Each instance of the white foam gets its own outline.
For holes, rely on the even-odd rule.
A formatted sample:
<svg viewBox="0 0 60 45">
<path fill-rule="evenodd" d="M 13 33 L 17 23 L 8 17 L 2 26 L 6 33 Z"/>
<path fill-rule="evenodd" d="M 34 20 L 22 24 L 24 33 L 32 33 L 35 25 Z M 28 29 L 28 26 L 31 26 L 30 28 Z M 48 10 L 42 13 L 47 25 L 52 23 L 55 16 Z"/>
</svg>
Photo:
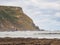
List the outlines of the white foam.
<svg viewBox="0 0 60 45">
<path fill-rule="evenodd" d="M 60 31 L 11 31 L 7 32 L 9 31 L 3 31 L 5 32 L 0 32 L 0 37 L 4 38 L 5 37 L 17 38 L 18 37 L 31 38 L 49 38 L 47 39 L 51 38 L 50 39 L 56 38 L 60 39 Z"/>
</svg>

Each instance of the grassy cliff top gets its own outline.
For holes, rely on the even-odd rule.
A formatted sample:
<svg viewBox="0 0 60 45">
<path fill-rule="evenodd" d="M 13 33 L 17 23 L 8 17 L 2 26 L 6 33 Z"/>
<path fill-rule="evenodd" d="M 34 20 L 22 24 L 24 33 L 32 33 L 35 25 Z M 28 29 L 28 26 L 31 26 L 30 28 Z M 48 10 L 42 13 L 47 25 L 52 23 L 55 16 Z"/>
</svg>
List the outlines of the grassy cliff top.
<svg viewBox="0 0 60 45">
<path fill-rule="evenodd" d="M 39 30 L 39 28 L 35 26 L 35 23 L 34 25 L 33 20 L 24 13 L 21 7 L 9 6 L 0 6 L 0 30 L 32 30 L 30 31 L 35 30 Z"/>
</svg>

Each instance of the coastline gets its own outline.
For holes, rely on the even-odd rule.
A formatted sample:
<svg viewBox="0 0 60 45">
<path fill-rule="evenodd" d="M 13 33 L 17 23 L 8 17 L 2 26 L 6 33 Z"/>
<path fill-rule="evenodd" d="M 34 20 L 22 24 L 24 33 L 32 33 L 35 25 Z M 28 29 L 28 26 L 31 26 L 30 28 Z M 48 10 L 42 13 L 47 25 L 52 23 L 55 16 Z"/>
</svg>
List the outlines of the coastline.
<svg viewBox="0 0 60 45">
<path fill-rule="evenodd" d="M 5 38 L 0 38 L 0 45 L 59 45 L 60 43 L 60 39 L 43 39 L 31 38 L 13 38 L 7 37 Z"/>
<path fill-rule="evenodd" d="M 5 37 L 18 38 L 34 38 L 43 39 L 41 38 L 53 39 L 55 38 L 60 39 L 60 32 L 58 31 L 54 32 L 50 31 L 2 31 L 4 32 L 0 32 L 0 37 L 4 38 Z"/>
</svg>

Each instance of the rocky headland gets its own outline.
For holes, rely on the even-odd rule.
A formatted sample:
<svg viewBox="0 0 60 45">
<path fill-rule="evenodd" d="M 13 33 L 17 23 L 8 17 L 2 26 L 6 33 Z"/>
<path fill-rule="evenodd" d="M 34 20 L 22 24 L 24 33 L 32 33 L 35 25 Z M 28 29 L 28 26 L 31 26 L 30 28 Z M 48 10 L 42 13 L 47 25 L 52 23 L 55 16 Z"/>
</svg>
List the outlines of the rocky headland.
<svg viewBox="0 0 60 45">
<path fill-rule="evenodd" d="M 7 31 L 11 30 L 15 31 L 13 30 L 20 30 L 18 31 L 25 30 L 30 30 L 31 31 L 38 30 L 40 29 L 36 26 L 35 25 L 32 19 L 26 15 L 23 11 L 21 7 L 8 6 L 0 6 L 0 31 L 4 31 L 7 30 Z"/>
</svg>

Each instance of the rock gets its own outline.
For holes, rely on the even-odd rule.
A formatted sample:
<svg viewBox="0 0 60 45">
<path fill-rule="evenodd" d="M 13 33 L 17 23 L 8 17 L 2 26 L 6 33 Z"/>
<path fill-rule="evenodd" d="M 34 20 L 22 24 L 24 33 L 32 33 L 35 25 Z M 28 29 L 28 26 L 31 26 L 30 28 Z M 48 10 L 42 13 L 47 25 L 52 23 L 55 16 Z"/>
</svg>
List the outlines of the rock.
<svg viewBox="0 0 60 45">
<path fill-rule="evenodd" d="M 4 30 L 10 31 L 14 31 L 21 30 L 19 31 L 24 30 L 24 31 L 26 30 L 35 31 L 33 30 L 38 30 L 40 29 L 36 26 L 35 25 L 32 19 L 26 15 L 23 11 L 21 7 L 17 7 L 9 6 L 0 6 L 0 31 L 6 31 Z"/>
<path fill-rule="evenodd" d="M 0 45 L 60 45 L 60 39 L 39 39 L 35 38 L 37 39 L 33 38 L 12 38 L 6 37 L 8 38 L 0 38 Z"/>
<path fill-rule="evenodd" d="M 60 45 L 60 40 L 55 40 L 50 44 L 53 45 Z"/>
</svg>

